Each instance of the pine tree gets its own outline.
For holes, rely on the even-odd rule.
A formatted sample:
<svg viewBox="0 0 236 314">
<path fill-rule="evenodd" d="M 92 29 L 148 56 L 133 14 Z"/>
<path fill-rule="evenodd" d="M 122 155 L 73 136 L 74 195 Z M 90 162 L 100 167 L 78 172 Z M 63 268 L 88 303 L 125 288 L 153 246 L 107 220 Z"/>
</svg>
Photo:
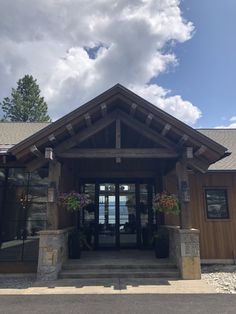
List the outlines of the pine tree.
<svg viewBox="0 0 236 314">
<path fill-rule="evenodd" d="M 48 107 L 43 97 L 40 96 L 40 89 L 36 79 L 35 79 L 30 75 L 26 75 L 17 82 L 17 89 L 12 88 L 11 97 L 6 97 L 1 104 L 2 110 L 4 113 L 4 120 L 7 121 L 38 122 L 47 122 L 51 121 L 51 120 L 48 114 Z"/>
</svg>

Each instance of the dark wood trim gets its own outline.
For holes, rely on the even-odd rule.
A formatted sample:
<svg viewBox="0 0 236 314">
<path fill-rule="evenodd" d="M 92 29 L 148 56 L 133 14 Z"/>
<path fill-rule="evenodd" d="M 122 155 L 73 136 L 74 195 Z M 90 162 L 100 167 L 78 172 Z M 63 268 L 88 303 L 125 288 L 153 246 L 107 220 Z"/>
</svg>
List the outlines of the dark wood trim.
<svg viewBox="0 0 236 314">
<path fill-rule="evenodd" d="M 158 123 L 162 124 L 168 123 L 173 126 L 173 131 L 180 135 L 181 137 L 183 133 L 188 134 L 195 143 L 203 143 L 214 151 L 218 154 L 223 155 L 227 148 L 221 145 L 204 135 L 200 133 L 186 124 L 182 122 L 173 116 L 162 110 L 136 94 L 122 86 L 121 87 L 122 91 L 119 95 L 120 99 L 129 104 L 135 102 L 138 106 L 139 111 L 146 115 L 147 111 L 153 113 L 155 119 Z"/>
<path fill-rule="evenodd" d="M 75 132 L 73 127 L 71 123 L 70 123 L 66 125 L 66 128 L 71 137 L 75 136 Z"/>
<path fill-rule="evenodd" d="M 34 155 L 38 157 L 41 157 L 42 155 L 41 150 L 40 152 L 36 145 L 32 145 L 30 148 L 30 152 Z"/>
<path fill-rule="evenodd" d="M 119 116 L 122 122 L 128 126 L 132 128 L 136 131 L 142 134 L 156 143 L 158 143 L 163 146 L 167 148 L 176 148 L 178 147 L 174 143 L 167 139 L 168 138 L 163 137 L 155 131 L 150 128 L 144 123 L 141 122 L 136 119 L 135 119 L 123 112 L 119 111 Z"/>
<path fill-rule="evenodd" d="M 137 108 L 137 104 L 133 103 L 132 103 L 130 107 L 130 115 L 133 116 L 134 116 Z"/>
<path fill-rule="evenodd" d="M 189 141 L 198 147 L 201 145 L 205 145 L 211 150 L 212 156 L 209 161 L 209 163 L 222 158 L 227 150 L 226 148 L 207 137 L 158 108 L 139 96 L 118 84 L 113 87 L 84 105 L 38 132 L 10 149 L 9 152 L 16 156 L 18 159 L 29 153 L 29 147 L 36 144 L 39 147 L 47 145 L 49 135 L 53 133 L 55 137 L 65 132 L 65 127 L 68 123 L 75 124 L 84 124 L 84 115 L 89 112 L 91 116 L 101 110 L 99 105 L 104 102 L 106 102 L 107 106 L 113 106 L 114 102 L 119 100 L 124 102 L 132 107 L 132 104 L 138 105 L 136 110 L 146 117 L 149 113 L 153 114 L 153 120 L 163 128 L 168 122 L 172 127 L 171 131 L 179 136 L 179 140 L 183 134 L 187 134 L 189 137 Z M 131 118 L 132 115 L 127 114 Z"/>
<path fill-rule="evenodd" d="M 199 149 L 197 151 L 196 150 L 194 154 L 197 158 L 198 157 L 204 153 L 205 151 L 206 153 L 207 147 L 203 145 L 201 145 Z"/>
<path fill-rule="evenodd" d="M 121 147 L 121 126 L 120 119 L 116 119 L 116 141 L 115 145 L 116 149 L 120 149 Z M 116 162 L 119 163 L 121 162 L 121 157 L 116 157 Z"/>
<path fill-rule="evenodd" d="M 179 140 L 177 145 L 180 146 L 182 146 L 188 141 L 189 137 L 188 135 L 184 134 L 183 134 Z"/>
<path fill-rule="evenodd" d="M 102 103 L 100 107 L 101 107 L 101 111 L 103 118 L 107 113 L 107 107 L 106 103 Z"/>
<path fill-rule="evenodd" d="M 160 148 L 146 149 L 126 148 L 92 149 L 81 149 L 77 148 L 79 149 L 72 149 L 68 151 L 56 154 L 57 157 L 64 158 L 120 158 L 175 158 L 179 157 L 179 154 L 169 149 Z"/>
<path fill-rule="evenodd" d="M 136 205 L 136 220 L 137 238 L 137 248 L 141 248 L 142 244 L 141 235 L 142 230 L 141 229 L 141 221 L 140 204 L 140 184 L 139 182 L 135 184 L 135 188 L 136 198 L 135 197 Z"/>
<path fill-rule="evenodd" d="M 166 136 L 169 131 L 170 131 L 171 127 L 171 125 L 167 123 L 167 125 L 166 123 L 161 132 L 162 137 L 163 136 Z"/>
<path fill-rule="evenodd" d="M 116 113 L 110 113 L 112 114 L 108 115 L 94 123 L 92 126 L 81 131 L 76 134 L 71 138 L 66 140 L 55 147 L 55 152 L 58 153 L 69 149 L 75 146 L 75 141 L 77 145 L 79 143 L 80 143 L 91 137 L 111 124 L 115 121 L 116 117 Z"/>
<path fill-rule="evenodd" d="M 120 249 L 120 216 L 120 204 L 119 195 L 120 197 L 119 188 L 119 183 L 115 183 L 115 202 L 116 200 L 115 209 L 115 216 L 116 214 L 115 221 L 116 222 L 115 229 L 116 247 L 118 249 Z"/>
<path fill-rule="evenodd" d="M 192 227 L 192 216 L 190 204 L 190 194 L 189 179 L 187 169 L 187 164 L 185 160 L 183 160 L 176 163 L 176 172 L 178 183 L 178 191 L 180 202 L 180 209 L 181 207 L 180 214 L 180 225 L 181 229 L 191 229 Z"/>
</svg>

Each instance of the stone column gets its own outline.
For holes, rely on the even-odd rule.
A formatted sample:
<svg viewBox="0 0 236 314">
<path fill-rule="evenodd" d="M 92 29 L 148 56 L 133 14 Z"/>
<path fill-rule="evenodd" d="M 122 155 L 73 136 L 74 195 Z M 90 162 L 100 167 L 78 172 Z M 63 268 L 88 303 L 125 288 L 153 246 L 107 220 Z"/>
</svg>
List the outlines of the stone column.
<svg viewBox="0 0 236 314">
<path fill-rule="evenodd" d="M 54 280 L 58 278 L 58 274 L 61 269 L 63 263 L 67 260 L 68 256 L 68 233 L 70 229 L 63 229 L 61 230 L 48 230 L 40 231 L 39 252 L 37 278 L 41 280 Z"/>
<path fill-rule="evenodd" d="M 195 229 L 181 229 L 178 227 L 174 227 L 168 226 L 169 231 L 170 251 L 170 258 L 175 261 L 180 271 L 181 279 L 200 279 L 201 277 L 200 255 L 199 244 L 199 230 Z"/>
</svg>

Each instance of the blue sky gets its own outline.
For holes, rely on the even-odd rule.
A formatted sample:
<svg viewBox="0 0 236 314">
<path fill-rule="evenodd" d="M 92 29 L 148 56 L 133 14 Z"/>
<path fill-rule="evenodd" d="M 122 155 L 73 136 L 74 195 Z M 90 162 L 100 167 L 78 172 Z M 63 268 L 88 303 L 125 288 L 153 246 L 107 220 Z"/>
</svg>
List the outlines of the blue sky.
<svg viewBox="0 0 236 314">
<path fill-rule="evenodd" d="M 190 40 L 175 47 L 175 52 L 179 61 L 179 66 L 171 69 L 169 73 L 163 74 L 158 77 L 157 83 L 166 88 L 171 89 L 173 94 L 181 94 L 183 98 L 187 99 L 200 108 L 202 112 L 202 116 L 198 121 L 196 126 L 205 127 L 212 127 L 229 124 L 228 122 L 231 117 L 236 116 L 236 0 L 230 0 L 223 1 L 215 0 L 187 0 L 182 2 L 181 7 L 184 17 L 193 22 L 195 29 L 193 37 Z"/>
<path fill-rule="evenodd" d="M 16 87 L 16 82 L 27 73 L 37 79 L 43 95 L 48 104 L 50 117 L 55 120 L 119 82 L 155 105 L 194 127 L 236 127 L 236 93 L 235 82 L 236 64 L 235 60 L 236 42 L 236 0 L 131 0 L 98 0 L 94 1 L 74 0 L 40 0 L 34 1 L 26 0 L 14 1 L 0 0 L 0 101 L 11 93 L 11 87 Z"/>
</svg>

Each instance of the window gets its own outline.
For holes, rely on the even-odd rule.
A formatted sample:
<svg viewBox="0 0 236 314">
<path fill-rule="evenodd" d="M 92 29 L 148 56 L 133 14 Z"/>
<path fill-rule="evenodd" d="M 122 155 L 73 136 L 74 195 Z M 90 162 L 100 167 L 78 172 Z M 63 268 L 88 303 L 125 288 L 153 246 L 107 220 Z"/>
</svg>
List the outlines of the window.
<svg viewBox="0 0 236 314">
<path fill-rule="evenodd" d="M 0 261 L 24 260 L 31 261 L 36 261 L 38 257 L 38 252 L 39 240 L 38 231 L 46 229 L 47 192 L 48 182 L 48 170 L 43 168 L 33 173 L 29 173 L 23 168 L 9 168 L 8 171 L 0 168 L 0 228 L 0 241 L 1 245 L 0 254 Z M 4 199 L 1 200 L 1 192 L 4 188 Z"/>
<path fill-rule="evenodd" d="M 229 217 L 228 205 L 227 190 L 225 189 L 211 188 L 213 189 L 205 189 L 205 200 L 206 204 L 207 218 L 210 219 L 228 219 Z"/>
</svg>

